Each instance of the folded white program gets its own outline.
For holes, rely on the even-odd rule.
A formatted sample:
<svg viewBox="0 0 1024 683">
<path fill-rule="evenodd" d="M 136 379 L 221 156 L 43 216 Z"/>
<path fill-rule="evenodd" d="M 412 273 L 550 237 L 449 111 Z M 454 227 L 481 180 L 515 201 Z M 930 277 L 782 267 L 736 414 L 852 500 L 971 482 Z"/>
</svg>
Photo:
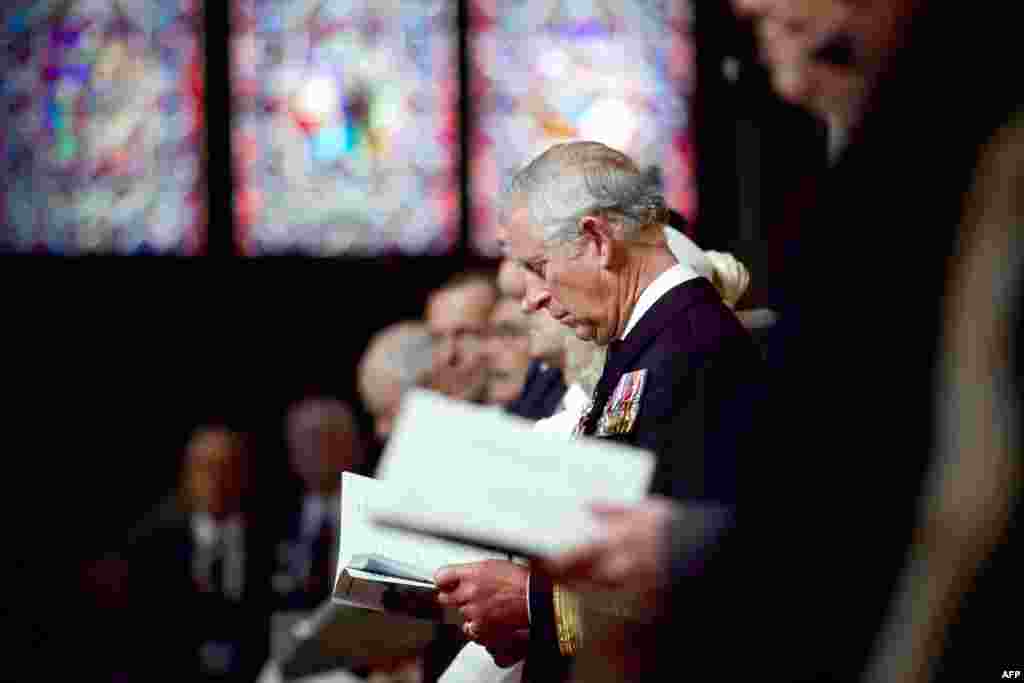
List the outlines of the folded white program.
<svg viewBox="0 0 1024 683">
<path fill-rule="evenodd" d="M 487 407 L 455 401 L 429 390 L 416 390 L 407 394 L 390 440 L 377 469 L 377 477 L 391 488 L 393 496 L 377 505 L 370 516 L 381 527 L 404 530 L 528 557 L 550 556 L 572 548 L 601 533 L 586 507 L 590 501 L 629 503 L 640 501 L 648 490 L 654 470 L 654 455 L 642 450 L 593 437 L 566 440 L 563 436 L 532 430 L 532 423 Z"/>
</svg>

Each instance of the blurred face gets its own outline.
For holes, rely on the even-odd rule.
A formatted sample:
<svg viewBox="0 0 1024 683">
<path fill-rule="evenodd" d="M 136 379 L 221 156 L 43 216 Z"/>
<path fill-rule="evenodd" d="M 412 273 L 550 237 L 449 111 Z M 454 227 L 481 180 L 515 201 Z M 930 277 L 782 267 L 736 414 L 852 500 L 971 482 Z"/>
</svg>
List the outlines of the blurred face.
<svg viewBox="0 0 1024 683">
<path fill-rule="evenodd" d="M 565 343 L 568 338 L 576 338 L 570 331 L 544 312 L 540 312 L 529 316 L 529 354 L 532 359 L 544 362 L 554 367 L 563 367 L 565 358 Z"/>
<path fill-rule="evenodd" d="M 595 355 L 601 348 L 594 344 L 572 337 L 565 340 L 566 349 L 564 375 L 567 383 L 576 382 L 585 371 L 591 366 L 595 359 Z"/>
<path fill-rule="evenodd" d="M 369 390 L 364 393 L 363 398 L 368 410 L 373 417 L 376 437 L 382 442 L 386 442 L 392 432 L 395 418 L 399 411 L 402 394 L 400 382 L 382 375 L 375 378 Z"/>
<path fill-rule="evenodd" d="M 510 212 L 508 221 L 498 229 L 498 236 L 507 257 L 521 264 L 525 271 L 526 292 L 523 300 L 525 308 L 532 313 L 543 309 L 555 320 L 572 331 L 578 338 L 606 345 L 617 333 L 620 322 L 617 312 L 615 275 L 609 270 L 608 245 L 594 230 L 607 228 L 602 219 L 587 217 L 584 222 L 591 222 L 579 239 L 571 243 L 547 246 L 540 238 L 539 233 L 530 224 L 526 208 Z"/>
<path fill-rule="evenodd" d="M 225 432 L 211 431 L 196 437 L 189 445 L 186 457 L 185 485 L 193 508 L 206 513 L 217 519 L 222 519 L 240 510 L 245 473 L 242 453 L 232 438 Z"/>
<path fill-rule="evenodd" d="M 502 296 L 520 299 L 525 295 L 525 288 L 524 273 L 517 263 L 508 259 L 503 259 L 499 268 L 498 275 L 498 287 Z"/>
<path fill-rule="evenodd" d="M 488 285 L 472 283 L 458 287 L 438 291 L 429 300 L 426 313 L 427 325 L 435 341 L 433 376 L 435 388 L 445 395 L 464 400 L 476 400 L 482 396 L 486 388 L 486 362 L 483 346 L 483 339 L 494 302 L 494 294 Z"/>
<path fill-rule="evenodd" d="M 849 124 L 857 115 L 872 79 L 899 44 L 903 26 L 916 4 L 914 0 L 732 0 L 737 13 L 753 19 L 763 60 L 771 70 L 776 89 L 782 97 L 830 119 Z"/>
<path fill-rule="evenodd" d="M 291 436 L 290 459 L 295 472 L 300 476 L 307 490 L 327 494 L 332 493 L 340 484 L 341 473 L 357 466 L 359 459 L 358 444 L 354 433 L 323 425 L 310 425 L 297 430 Z"/>
<path fill-rule="evenodd" d="M 527 316 L 522 310 L 520 301 L 510 298 L 502 298 L 497 304 L 492 315 L 488 338 L 485 347 L 489 366 L 487 392 L 488 404 L 506 405 L 520 396 L 525 382 L 529 365 L 529 330 Z"/>
</svg>

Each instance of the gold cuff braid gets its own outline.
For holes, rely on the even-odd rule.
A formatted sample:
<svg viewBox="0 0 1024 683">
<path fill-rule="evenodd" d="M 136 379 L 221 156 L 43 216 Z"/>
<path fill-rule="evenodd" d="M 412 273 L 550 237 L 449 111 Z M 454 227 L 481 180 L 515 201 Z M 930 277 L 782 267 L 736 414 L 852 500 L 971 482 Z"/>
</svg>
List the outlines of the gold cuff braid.
<svg viewBox="0 0 1024 683">
<path fill-rule="evenodd" d="M 553 587 L 553 598 L 555 619 L 560 651 L 563 656 L 574 656 L 582 644 L 583 637 L 582 618 L 582 613 L 579 596 L 556 584 Z"/>
</svg>

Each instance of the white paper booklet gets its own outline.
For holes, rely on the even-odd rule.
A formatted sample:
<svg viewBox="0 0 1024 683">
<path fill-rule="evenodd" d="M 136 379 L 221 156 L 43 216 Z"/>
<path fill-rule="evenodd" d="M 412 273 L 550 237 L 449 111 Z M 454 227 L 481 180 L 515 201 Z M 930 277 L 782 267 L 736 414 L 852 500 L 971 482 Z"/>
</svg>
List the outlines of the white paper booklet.
<svg viewBox="0 0 1024 683">
<path fill-rule="evenodd" d="M 378 478 L 392 486 L 395 496 L 377 507 L 371 515 L 379 526 L 409 530 L 477 545 L 497 551 L 535 557 L 550 556 L 572 548 L 600 532 L 586 508 L 591 500 L 625 503 L 641 501 L 648 490 L 655 465 L 652 453 L 595 438 L 567 440 L 562 436 L 532 430 L 533 423 L 488 408 L 451 400 L 428 390 L 415 390 L 406 395 L 394 432 L 378 466 Z"/>
<path fill-rule="evenodd" d="M 432 577 L 438 568 L 448 564 L 473 562 L 507 556 L 471 546 L 377 526 L 370 521 L 371 516 L 378 507 L 389 507 L 404 493 L 379 480 L 345 472 L 342 476 L 337 572 L 332 597 L 333 602 L 428 620 L 461 623 L 461 617 L 456 610 L 442 611 L 434 598 L 436 590 Z"/>
</svg>

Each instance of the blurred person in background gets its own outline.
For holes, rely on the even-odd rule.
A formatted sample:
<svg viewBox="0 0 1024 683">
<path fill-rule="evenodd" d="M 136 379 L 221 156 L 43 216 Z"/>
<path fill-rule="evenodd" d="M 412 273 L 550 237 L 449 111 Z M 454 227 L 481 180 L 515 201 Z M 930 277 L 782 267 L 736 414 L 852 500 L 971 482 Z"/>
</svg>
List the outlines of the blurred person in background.
<svg viewBox="0 0 1024 683">
<path fill-rule="evenodd" d="M 763 349 L 767 344 L 767 339 L 773 327 L 778 321 L 778 313 L 772 309 L 764 307 L 752 308 L 741 308 L 740 306 L 750 285 L 751 276 L 745 265 L 732 254 L 708 250 L 704 254 L 712 266 L 711 281 L 722 297 L 723 302 L 734 311 L 739 320 Z"/>
<path fill-rule="evenodd" d="M 425 321 L 434 341 L 433 383 L 436 391 L 455 399 L 478 402 L 484 401 L 487 389 L 487 370 L 484 352 L 484 338 L 492 310 L 498 298 L 498 293 L 494 279 L 481 273 L 469 272 L 459 274 L 429 296 L 425 312 Z"/>
<path fill-rule="evenodd" d="M 381 442 L 386 442 L 391 433 L 404 393 L 413 387 L 427 387 L 431 385 L 434 350 L 432 337 L 427 327 L 418 321 L 401 321 L 388 326 L 373 335 L 359 363 L 357 371 L 357 383 L 360 396 L 374 421 L 375 434 Z"/>
<path fill-rule="evenodd" d="M 528 353 L 530 360 L 522 392 L 515 400 L 506 406 L 506 412 L 530 420 L 537 420 L 550 416 L 558 411 L 566 391 L 561 369 L 564 363 L 563 333 L 559 324 L 546 316 L 528 315 Z M 525 292 L 524 273 L 520 265 L 505 258 L 499 268 L 499 286 L 504 296 L 514 298 L 519 306 Z"/>
<path fill-rule="evenodd" d="M 563 330 L 558 330 L 562 338 L 563 375 L 568 386 L 560 405 L 560 409 L 552 415 L 537 422 L 534 429 L 559 434 L 569 438 L 577 436 L 576 431 L 581 421 L 590 410 L 590 402 L 602 372 L 607 349 L 587 341 L 581 340 Z M 548 315 L 543 317 L 552 320 Z"/>
<path fill-rule="evenodd" d="M 128 591 L 132 613 L 124 625 L 125 651 L 130 662 L 130 680 L 151 680 L 155 678 L 196 681 L 255 681 L 269 650 L 269 621 L 272 604 L 270 581 L 273 560 L 272 545 L 246 503 L 251 501 L 250 457 L 242 435 L 220 426 L 198 428 L 187 443 L 181 489 L 158 506 L 134 531 L 123 555 L 128 567 Z"/>
<path fill-rule="evenodd" d="M 798 254 L 787 273 L 786 304 L 768 351 L 779 380 L 773 383 L 772 407 L 804 413 L 805 428 L 784 440 L 803 476 L 828 484 L 799 496 L 801 511 L 783 505 L 778 521 L 792 530 L 791 567 L 778 586 L 802 587 L 785 608 L 807 649 L 821 654 L 816 660 L 790 652 L 789 669 L 809 679 L 826 671 L 836 678 L 878 680 L 961 680 L 976 676 L 980 662 L 1019 661 L 1019 643 L 996 624 L 1002 612 L 1022 608 L 1013 576 L 1021 573 L 1020 545 L 1012 545 L 1014 488 L 1005 484 L 1019 456 L 1019 368 L 1014 364 L 1020 299 L 1020 204 L 1013 197 L 1019 188 L 1020 90 L 1011 79 L 993 85 L 1001 66 L 1015 61 L 1016 25 L 1005 5 L 967 6 L 933 0 L 853 1 L 734 0 L 734 8 L 755 23 L 765 60 L 781 94 L 843 128 L 816 206 L 807 215 Z M 898 264 L 898 283 L 865 275 L 862 255 L 834 250 L 835 235 L 853 235 L 869 223 L 883 240 L 883 263 Z M 831 281 L 828 307 L 865 311 L 855 326 L 821 314 L 822 306 L 800 283 Z M 830 460 L 848 463 L 839 479 L 825 470 L 815 446 L 832 440 Z M 826 617 L 843 613 L 842 623 L 829 634 L 798 627 Z M 826 378 L 821 376 L 826 338 L 830 357 L 843 359 Z M 830 526 L 826 535 L 807 525 L 809 508 Z M 840 539 L 863 537 L 872 550 L 868 556 Z M 951 99 L 939 97 L 958 73 Z M 843 582 L 857 587 L 837 594 L 833 587 Z M 967 35 L 985 38 L 958 49 Z M 829 396 L 829 408 L 807 396 Z"/>
<path fill-rule="evenodd" d="M 279 546 L 282 569 L 274 578 L 275 589 L 281 594 L 288 609 L 311 610 L 329 597 L 336 561 L 340 503 L 341 474 L 346 471 L 357 471 L 363 463 L 365 454 L 353 412 L 347 403 L 333 398 L 309 397 L 294 405 L 286 415 L 285 428 L 290 464 L 302 483 L 301 503 L 287 528 L 287 539 Z"/>
<path fill-rule="evenodd" d="M 739 306 L 750 285 L 750 273 L 741 261 L 732 254 L 710 250 L 704 251 L 686 235 L 687 220 L 677 212 L 669 210 L 669 224 L 665 226 L 665 235 L 669 248 L 678 261 L 687 265 L 700 275 L 709 280 L 720 294 L 724 303 L 735 312 L 741 322 L 760 343 L 769 329 L 777 322 L 778 316 L 776 312 L 767 308 L 747 309 Z"/>
<path fill-rule="evenodd" d="M 497 302 L 492 310 L 484 350 L 488 370 L 487 403 L 500 406 L 507 406 L 517 400 L 523 393 L 529 369 L 530 361 L 529 348 L 530 322 L 518 299 L 503 296 Z"/>
<path fill-rule="evenodd" d="M 501 296 L 521 299 L 525 292 L 525 286 L 524 275 L 520 266 L 514 262 L 504 259 L 499 263 L 497 278 L 497 285 Z"/>
<path fill-rule="evenodd" d="M 785 458 L 749 459 L 751 476 L 771 494 L 749 519 L 764 529 L 744 532 L 748 550 L 738 550 L 735 526 L 654 498 L 634 508 L 597 507 L 609 533 L 605 542 L 558 559 L 549 570 L 566 581 L 650 591 L 669 607 L 659 631 L 691 623 L 699 609 L 701 629 L 729 634 L 728 646 L 689 652 L 685 661 L 718 665 L 741 652 L 785 680 L 888 681 L 966 680 L 991 663 L 992 676 L 1019 658 L 1019 644 L 998 617 L 1019 605 L 1020 546 L 1011 544 L 1019 485 L 1020 382 L 1014 342 L 1020 327 L 1020 153 L 1019 92 L 1014 88 L 991 89 L 985 74 L 1011 58 L 1008 9 L 932 2 L 847 2 L 839 0 L 733 0 L 738 11 L 752 18 L 779 92 L 822 116 L 839 132 L 833 161 L 786 276 L 786 297 L 769 344 L 770 381 L 750 453 L 785 444 Z M 899 264 L 896 280 L 867 273 L 862 250 L 835 250 L 836 238 L 862 234 L 867 224 L 882 237 L 881 263 Z M 949 73 L 969 74 L 940 115 L 934 107 Z M 968 51 L 952 49 L 964 35 L 986 35 L 985 47 Z M 658 669 L 673 672 L 681 660 L 666 642 Z M 733 611 L 700 609 L 730 599 L 745 615 L 739 622 L 727 617 Z M 770 546 L 767 552 L 748 553 L 756 538 Z M 836 308 L 861 313 L 854 318 L 832 315 Z M 818 301 L 821 283 L 830 283 L 825 302 Z M 769 553 L 779 561 L 758 562 Z"/>
<path fill-rule="evenodd" d="M 360 396 L 374 420 L 376 434 L 380 442 L 386 442 L 390 436 L 405 393 L 414 387 L 431 387 L 435 357 L 434 348 L 435 341 L 426 325 L 417 321 L 400 321 L 382 329 L 373 335 L 359 363 L 357 371 L 357 383 Z M 414 669 L 423 680 L 429 682 L 436 681 L 465 642 L 457 628 L 450 625 L 441 625 L 432 643 L 426 649 L 417 665 L 411 669 L 405 661 L 400 669 L 404 676 Z M 377 672 L 378 678 L 386 674 Z"/>
</svg>

